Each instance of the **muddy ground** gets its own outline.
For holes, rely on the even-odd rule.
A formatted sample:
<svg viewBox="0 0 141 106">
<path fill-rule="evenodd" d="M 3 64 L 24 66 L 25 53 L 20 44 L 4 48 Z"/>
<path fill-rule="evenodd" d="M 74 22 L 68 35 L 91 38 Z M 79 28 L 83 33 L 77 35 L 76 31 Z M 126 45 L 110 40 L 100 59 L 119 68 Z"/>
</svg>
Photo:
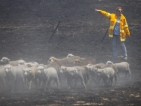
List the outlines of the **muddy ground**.
<svg viewBox="0 0 141 106">
<path fill-rule="evenodd" d="M 117 6 L 121 6 L 123 8 L 123 12 L 127 19 L 131 33 L 131 38 L 127 37 L 126 44 L 127 49 L 128 53 L 128 61 L 130 65 L 132 76 L 128 78 L 124 78 L 124 76 L 118 79 L 117 85 L 110 87 L 106 88 L 102 86 L 95 85 L 92 81 L 87 90 L 82 89 L 80 88 L 69 90 L 64 87 L 58 90 L 54 89 L 51 89 L 45 92 L 38 90 L 34 89 L 30 91 L 16 92 L 10 95 L 6 95 L 3 93 L 0 94 L 0 105 L 3 106 L 20 106 L 24 105 L 37 106 L 43 106 L 47 105 L 54 106 L 61 105 L 59 106 L 74 105 L 92 105 L 99 106 L 97 105 L 118 106 L 137 106 L 141 104 L 141 71 L 141 46 L 141 30 L 140 26 L 141 20 L 141 0 L 120 0 L 116 1 L 112 0 L 12 0 L 1 0 L 0 3 L 0 58 L 6 56 L 12 60 L 23 59 L 27 61 L 35 61 L 39 63 L 46 64 L 49 57 L 54 56 L 58 58 L 66 57 L 68 53 L 71 53 L 82 57 L 86 57 L 95 58 L 99 62 L 106 62 L 107 60 L 111 60 L 112 56 L 111 45 L 111 39 L 106 36 L 103 42 L 101 41 L 108 27 L 109 23 L 108 19 L 99 14 L 94 11 L 95 8 L 113 12 Z M 60 20 L 61 22 L 58 28 L 52 37 L 52 33 Z M 119 47 L 119 56 L 122 55 Z"/>
</svg>

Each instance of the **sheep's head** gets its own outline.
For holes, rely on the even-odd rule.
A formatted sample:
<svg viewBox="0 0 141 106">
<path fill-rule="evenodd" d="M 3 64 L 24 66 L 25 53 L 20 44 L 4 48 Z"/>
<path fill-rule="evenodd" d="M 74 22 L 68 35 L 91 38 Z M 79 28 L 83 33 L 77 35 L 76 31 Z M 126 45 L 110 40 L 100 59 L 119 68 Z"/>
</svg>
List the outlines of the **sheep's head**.
<svg viewBox="0 0 141 106">
<path fill-rule="evenodd" d="M 63 73 L 66 69 L 66 67 L 65 66 L 61 66 L 60 72 Z"/>
<path fill-rule="evenodd" d="M 106 65 L 112 65 L 115 64 L 111 61 L 108 61 L 107 60 Z"/>
<path fill-rule="evenodd" d="M 96 73 L 97 73 L 98 76 L 102 75 L 102 74 L 104 71 L 104 69 L 97 69 Z"/>
<path fill-rule="evenodd" d="M 57 58 L 53 57 L 50 57 L 48 61 L 48 63 L 51 63 L 57 61 Z"/>
<path fill-rule="evenodd" d="M 38 66 L 37 70 L 38 68 L 38 73 L 41 73 L 44 69 L 44 67 L 42 66 Z"/>
<path fill-rule="evenodd" d="M 25 61 L 23 60 L 19 60 L 18 63 L 20 65 L 25 65 Z"/>
<path fill-rule="evenodd" d="M 4 66 L 5 72 L 7 73 L 11 71 L 11 68 L 12 66 L 8 64 L 9 65 Z"/>
<path fill-rule="evenodd" d="M 87 64 L 86 67 L 88 69 L 90 69 L 92 65 L 91 64 Z"/>
<path fill-rule="evenodd" d="M 24 68 L 23 70 L 24 76 L 27 76 L 30 72 L 31 74 L 31 68 L 27 67 L 29 68 Z"/>
<path fill-rule="evenodd" d="M 67 56 L 67 58 L 74 56 L 74 55 L 69 53 Z"/>
<path fill-rule="evenodd" d="M 5 62 L 9 63 L 10 59 L 6 57 L 2 57 L 1 61 L 0 59 L 1 62 Z"/>
</svg>

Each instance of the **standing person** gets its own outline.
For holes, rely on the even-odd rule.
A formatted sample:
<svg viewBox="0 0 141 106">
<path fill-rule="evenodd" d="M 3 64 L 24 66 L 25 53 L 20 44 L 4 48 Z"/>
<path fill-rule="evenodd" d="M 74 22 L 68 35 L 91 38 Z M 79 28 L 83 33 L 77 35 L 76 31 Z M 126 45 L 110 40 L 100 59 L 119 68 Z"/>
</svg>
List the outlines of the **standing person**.
<svg viewBox="0 0 141 106">
<path fill-rule="evenodd" d="M 118 56 L 117 45 L 120 44 L 120 46 L 121 46 L 125 61 L 126 59 L 127 61 L 127 52 L 126 47 L 124 42 L 125 42 L 127 34 L 129 37 L 130 35 L 130 33 L 127 22 L 125 17 L 122 13 L 122 9 L 121 7 L 117 7 L 115 11 L 115 13 L 111 13 L 101 10 L 95 9 L 95 11 L 100 13 L 108 18 L 109 18 L 110 22 L 110 25 L 108 30 L 109 34 L 109 37 L 112 38 L 112 43 L 113 55 L 113 59 L 116 60 L 117 60 Z"/>
</svg>

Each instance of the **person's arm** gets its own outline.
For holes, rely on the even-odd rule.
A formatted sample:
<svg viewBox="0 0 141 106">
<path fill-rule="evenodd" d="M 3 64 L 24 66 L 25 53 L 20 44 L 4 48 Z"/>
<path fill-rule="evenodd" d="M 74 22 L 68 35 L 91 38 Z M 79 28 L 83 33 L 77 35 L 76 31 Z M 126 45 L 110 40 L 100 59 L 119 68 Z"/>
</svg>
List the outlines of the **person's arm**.
<svg viewBox="0 0 141 106">
<path fill-rule="evenodd" d="M 109 18 L 111 14 L 110 13 L 103 10 L 95 9 L 95 11 L 100 13 L 108 18 Z"/>
</svg>

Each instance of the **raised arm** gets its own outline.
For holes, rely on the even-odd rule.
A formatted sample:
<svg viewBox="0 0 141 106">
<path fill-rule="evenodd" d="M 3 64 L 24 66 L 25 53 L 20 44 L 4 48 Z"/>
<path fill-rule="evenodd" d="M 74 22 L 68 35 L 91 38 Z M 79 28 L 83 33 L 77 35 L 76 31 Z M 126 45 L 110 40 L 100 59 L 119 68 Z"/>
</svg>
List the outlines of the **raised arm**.
<svg viewBox="0 0 141 106">
<path fill-rule="evenodd" d="M 103 10 L 95 9 L 95 11 L 100 13 L 105 16 L 105 17 L 110 18 L 111 13 L 110 15 L 110 13 Z"/>
</svg>

